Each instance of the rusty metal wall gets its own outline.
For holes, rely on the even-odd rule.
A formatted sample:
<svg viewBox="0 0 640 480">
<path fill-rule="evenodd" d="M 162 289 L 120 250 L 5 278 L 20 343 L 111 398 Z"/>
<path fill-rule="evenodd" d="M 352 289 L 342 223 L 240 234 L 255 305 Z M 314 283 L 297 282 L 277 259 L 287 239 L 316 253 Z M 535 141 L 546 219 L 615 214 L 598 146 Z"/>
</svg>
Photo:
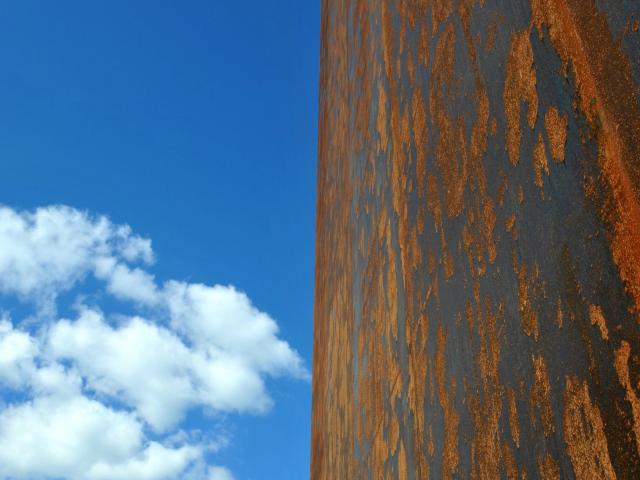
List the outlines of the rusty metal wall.
<svg viewBox="0 0 640 480">
<path fill-rule="evenodd" d="M 312 480 L 466 478 L 499 479 L 640 479 L 640 2 L 636 0 L 323 0 L 322 31 L 312 445 Z"/>
</svg>

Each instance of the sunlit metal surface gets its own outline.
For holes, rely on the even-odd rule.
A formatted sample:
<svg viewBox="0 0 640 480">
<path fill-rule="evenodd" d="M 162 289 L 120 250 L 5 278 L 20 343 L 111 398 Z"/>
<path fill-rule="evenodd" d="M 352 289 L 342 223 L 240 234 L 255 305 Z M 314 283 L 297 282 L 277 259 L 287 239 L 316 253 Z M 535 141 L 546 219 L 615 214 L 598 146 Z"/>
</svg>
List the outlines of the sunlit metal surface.
<svg viewBox="0 0 640 480">
<path fill-rule="evenodd" d="M 617 0 L 425 0 L 405 1 L 324 0 L 322 27 L 312 459 L 312 480 L 466 478 L 507 479 L 637 479 L 640 471 L 640 2 Z"/>
</svg>

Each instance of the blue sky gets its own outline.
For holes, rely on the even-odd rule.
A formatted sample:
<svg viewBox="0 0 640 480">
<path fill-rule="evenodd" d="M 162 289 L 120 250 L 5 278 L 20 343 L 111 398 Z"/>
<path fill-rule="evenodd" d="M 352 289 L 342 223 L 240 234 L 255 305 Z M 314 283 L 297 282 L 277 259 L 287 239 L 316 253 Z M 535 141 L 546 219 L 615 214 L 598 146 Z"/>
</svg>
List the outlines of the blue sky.
<svg viewBox="0 0 640 480">
<path fill-rule="evenodd" d="M 159 288 L 169 279 L 188 284 L 235 285 L 259 311 L 267 313 L 279 326 L 278 337 L 298 353 L 309 370 L 311 366 L 315 204 L 315 178 L 319 20 L 319 3 L 294 0 L 230 2 L 202 1 L 87 1 L 39 2 L 25 0 L 0 4 L 0 159 L 0 201 L 18 215 L 46 205 L 61 204 L 89 213 L 88 224 L 104 213 L 114 225 L 128 224 L 135 235 L 151 239 L 155 263 L 129 265 L 154 275 Z M 205 456 L 206 460 L 229 469 L 236 479 L 300 479 L 308 477 L 309 443 L 310 383 L 293 375 L 266 375 L 263 380 L 274 405 L 263 415 L 221 411 L 206 415 L 198 407 L 190 410 L 181 428 L 223 431 L 229 445 Z M 82 294 L 106 312 L 140 315 L 140 308 L 111 294 L 97 295 L 111 285 L 88 277 L 59 293 L 58 315 L 80 315 L 67 308 Z M 0 307 L 10 313 L 15 329 L 23 317 L 40 314 L 37 303 L 5 290 Z M 8 403 L 17 397 L 5 387 L 3 397 Z M 152 318 L 148 307 L 141 312 Z"/>
</svg>

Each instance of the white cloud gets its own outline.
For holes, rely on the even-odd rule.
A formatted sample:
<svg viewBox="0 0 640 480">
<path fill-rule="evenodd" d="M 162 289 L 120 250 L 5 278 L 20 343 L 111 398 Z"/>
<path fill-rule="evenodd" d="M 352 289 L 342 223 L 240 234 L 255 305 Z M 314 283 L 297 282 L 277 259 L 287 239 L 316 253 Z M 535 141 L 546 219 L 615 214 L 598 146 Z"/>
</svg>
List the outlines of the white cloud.
<svg viewBox="0 0 640 480">
<path fill-rule="evenodd" d="M 140 317 L 127 318 L 120 326 L 113 327 L 106 323 L 102 313 L 95 310 L 83 309 L 76 321 L 60 320 L 52 326 L 48 335 L 48 353 L 60 360 L 71 360 L 85 380 L 91 390 L 117 398 L 134 408 L 156 431 L 163 432 L 174 427 L 191 407 L 200 406 L 217 411 L 264 412 L 272 405 L 261 376 L 261 369 L 272 369 L 271 361 L 264 366 L 243 349 L 219 338 L 204 339 L 188 347 L 174 332 Z M 275 338 L 263 339 L 257 334 L 254 342 L 258 348 L 280 341 Z M 292 373 L 300 374 L 298 362 L 293 362 Z M 244 326 L 231 326 L 232 318 L 228 318 L 227 331 Z M 240 347 L 249 347 L 245 339 Z"/>
<path fill-rule="evenodd" d="M 134 234 L 129 226 L 114 224 L 104 216 L 95 216 L 68 207 L 51 206 L 24 213 L 0 206 L 0 294 L 14 295 L 38 311 L 39 325 L 14 324 L 7 318 L 0 319 L 0 388 L 20 393 L 22 399 L 4 407 L 0 395 L 0 477 L 18 480 L 60 478 L 72 480 L 154 480 L 182 478 L 193 480 L 234 480 L 229 469 L 206 465 L 205 456 L 223 443 L 207 441 L 194 431 L 185 431 L 181 423 L 189 409 L 199 408 L 209 415 L 221 412 L 262 413 L 273 405 L 265 385 L 266 376 L 286 376 L 308 380 L 309 375 L 299 355 L 278 334 L 278 324 L 267 314 L 257 309 L 246 295 L 230 286 L 194 284 L 172 280 L 160 285 L 146 268 L 155 261 L 150 241 Z M 79 306 L 76 319 L 55 319 L 58 294 L 76 288 L 81 297 L 94 292 L 80 289 L 88 275 L 94 277 L 108 294 L 141 310 L 137 316 L 124 316 L 95 307 Z M 156 441 L 148 440 L 147 429 L 153 430 Z"/>
<path fill-rule="evenodd" d="M 223 467 L 210 467 L 208 473 L 208 480 L 234 480 L 233 476 L 229 470 Z"/>
<path fill-rule="evenodd" d="M 84 310 L 77 321 L 62 320 L 53 325 L 49 334 L 49 347 L 53 356 L 62 359 L 72 360 L 88 383 L 90 389 L 117 398 L 135 407 L 141 416 L 158 431 L 164 431 L 179 422 L 193 395 L 192 379 L 189 374 L 189 351 L 171 332 L 138 318 L 131 319 L 128 324 L 115 329 L 105 323 L 101 313 L 90 310 Z"/>
<path fill-rule="evenodd" d="M 104 280 L 107 284 L 107 291 L 117 298 L 124 300 L 130 300 L 138 303 L 142 305 L 155 305 L 159 300 L 158 293 L 154 278 L 153 276 L 139 268 L 130 269 L 127 265 L 119 263 L 112 257 L 103 257 L 95 260 L 95 274 L 97 278 Z"/>
<path fill-rule="evenodd" d="M 2 324 L 5 338 L 20 338 L 20 344 L 32 346 L 21 357 L 30 360 L 21 383 L 28 384 L 34 398 L 0 410 L 0 478 L 32 479 L 37 478 L 62 478 L 74 480 L 152 480 L 175 479 L 195 461 L 201 461 L 202 450 L 208 446 L 188 445 L 189 435 L 167 439 L 169 446 L 145 441 L 144 426 L 136 413 L 113 409 L 82 394 L 82 379 L 74 369 L 70 371 L 60 364 L 53 362 L 40 367 L 34 365 L 32 354 L 39 349 L 34 338 L 28 334 L 9 327 L 6 322 Z"/>
<path fill-rule="evenodd" d="M 187 445 L 174 448 L 164 446 L 156 442 L 145 442 L 142 424 L 133 414 L 114 410 L 83 396 L 77 396 L 72 398 L 41 397 L 32 402 L 9 408 L 0 413 L 0 477 L 5 478 L 66 478 L 74 480 L 173 480 L 193 462 L 199 458 L 201 453 L 198 447 Z"/>
<path fill-rule="evenodd" d="M 141 448 L 143 436 L 140 423 L 130 414 L 114 411 L 99 403 L 80 396 L 70 399 L 58 400 L 52 397 L 41 397 L 31 402 L 7 408 L 0 415 L 0 472 L 3 477 L 27 478 L 50 477 L 79 478 L 99 461 L 118 464 L 127 460 Z"/>
<path fill-rule="evenodd" d="M 67 369 L 59 363 L 50 361 L 40 367 L 33 369 L 29 386 L 34 397 L 48 396 L 62 400 L 80 395 L 82 388 L 83 380 L 75 368 Z"/>
<path fill-rule="evenodd" d="M 63 206 L 53 206 L 36 209 L 32 212 L 19 212 L 2 205 L 0 209 L 0 292 L 17 294 L 23 299 L 36 301 L 41 307 L 49 309 L 58 294 L 72 287 L 95 269 L 96 260 L 105 258 L 114 260 L 151 262 L 153 258 L 150 241 L 132 234 L 130 227 L 114 225 L 104 216 L 92 217 L 88 213 Z"/>
<path fill-rule="evenodd" d="M 284 341 L 277 338 L 278 327 L 275 321 L 265 313 L 256 309 L 245 294 L 232 287 L 216 285 L 211 287 L 200 284 L 188 284 L 183 282 L 169 281 L 165 286 L 165 296 L 171 315 L 171 323 L 174 328 L 185 335 L 200 349 L 208 349 L 215 348 L 231 357 L 240 359 L 252 369 L 257 372 L 275 375 L 289 375 L 300 378 L 308 378 L 308 374 L 298 354 Z"/>
<path fill-rule="evenodd" d="M 26 333 L 14 329 L 12 323 L 5 318 L 0 321 L 0 386 L 4 384 L 14 388 L 19 388 L 29 381 L 29 379 L 35 367 L 33 361 L 38 352 L 38 346 L 31 336 Z"/>
<path fill-rule="evenodd" d="M 146 264 L 152 264 L 155 260 L 150 240 L 133 234 L 131 228 L 127 225 L 119 225 L 115 227 L 115 234 L 117 247 L 117 251 L 129 262 L 133 262 L 140 261 Z"/>
<path fill-rule="evenodd" d="M 137 455 L 121 463 L 100 462 L 92 466 L 85 477 L 92 480 L 172 480 L 177 478 L 189 465 L 193 461 L 200 457 L 200 449 L 192 446 L 186 446 L 176 449 L 168 448 L 156 442 L 150 442 L 149 446 Z"/>
</svg>

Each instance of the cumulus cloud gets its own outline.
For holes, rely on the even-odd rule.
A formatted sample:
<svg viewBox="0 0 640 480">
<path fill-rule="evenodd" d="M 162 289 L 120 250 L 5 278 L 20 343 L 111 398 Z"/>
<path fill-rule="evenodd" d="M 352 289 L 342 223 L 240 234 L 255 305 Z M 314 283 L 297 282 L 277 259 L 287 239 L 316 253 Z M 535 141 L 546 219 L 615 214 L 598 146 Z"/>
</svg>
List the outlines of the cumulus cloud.
<svg viewBox="0 0 640 480">
<path fill-rule="evenodd" d="M 296 352 L 292 350 L 288 344 L 277 337 L 278 327 L 275 321 L 265 313 L 256 309 L 246 295 L 232 287 L 216 285 L 211 287 L 200 284 L 189 284 L 182 282 L 170 281 L 165 285 L 164 294 L 171 316 L 172 327 L 187 336 L 194 345 L 203 350 L 214 348 L 232 358 L 240 359 L 255 371 L 277 375 L 289 375 L 301 378 L 308 378 L 308 374 Z"/>
<path fill-rule="evenodd" d="M 208 480 L 234 480 L 234 477 L 228 469 L 221 467 L 210 467 L 208 473 Z"/>
<path fill-rule="evenodd" d="M 156 442 L 151 442 L 146 448 L 134 457 L 130 457 L 125 461 L 121 463 L 106 462 L 102 461 L 92 466 L 86 477 L 91 480 L 129 480 L 133 479 L 148 480 L 175 479 L 186 469 L 191 462 L 200 457 L 200 449 L 192 446 L 185 446 L 175 449 L 168 448 Z"/>
<path fill-rule="evenodd" d="M 185 478 L 196 480 L 234 480 L 230 471 L 223 467 L 206 465 L 204 452 L 212 449 L 204 440 L 192 441 L 197 436 L 182 429 L 181 422 L 192 408 L 210 415 L 219 412 L 262 413 L 273 405 L 265 385 L 266 376 L 306 379 L 310 377 L 298 353 L 278 335 L 278 324 L 267 314 L 257 309 L 246 295 L 230 286 L 195 284 L 172 280 L 160 284 L 148 270 L 155 260 L 150 241 L 133 233 L 130 227 L 112 223 L 109 219 L 59 205 L 26 212 L 0 206 L 0 294 L 17 296 L 23 304 L 35 307 L 39 324 L 22 324 L 3 317 L 0 321 L 0 391 L 15 392 L 8 406 L 0 407 L 0 478 L 25 479 L 150 480 Z M 60 293 L 77 289 L 79 294 L 94 293 L 85 289 L 88 275 L 96 279 L 103 292 L 141 310 L 135 315 L 120 315 L 95 306 L 77 305 L 75 318 L 55 318 Z M 147 432 L 154 432 L 153 442 Z"/>
<path fill-rule="evenodd" d="M 92 216 L 85 212 L 63 206 L 39 208 L 31 212 L 19 212 L 3 205 L 0 209 L 0 293 L 17 294 L 24 299 L 37 301 L 41 307 L 50 307 L 59 293 L 69 289 L 97 268 L 96 262 L 113 261 L 115 266 L 121 264 L 120 259 L 129 262 L 140 261 L 149 265 L 154 259 L 150 241 L 132 233 L 130 227 L 115 225 L 104 216 Z"/>
<path fill-rule="evenodd" d="M 151 441 L 145 446 L 142 423 L 132 414 L 113 410 L 96 401 L 79 395 L 71 398 L 40 397 L 33 401 L 5 409 L 0 415 L 0 475 L 4 478 L 56 478 L 109 480 L 124 479 L 173 479 L 190 464 L 200 454 L 196 447 L 167 448 Z"/>
<path fill-rule="evenodd" d="M 12 387 L 17 388 L 27 383 L 34 369 L 33 361 L 38 352 L 38 346 L 31 336 L 26 333 L 14 329 L 12 324 L 7 318 L 0 321 L 0 384 L 5 383 Z"/>
<path fill-rule="evenodd" d="M 112 257 L 103 257 L 95 260 L 95 274 L 98 279 L 104 280 L 107 284 L 107 291 L 116 297 L 123 300 L 130 300 L 138 303 L 142 305 L 155 305 L 159 300 L 158 293 L 154 278 L 151 274 L 139 268 L 131 268 L 126 265 L 119 263 Z"/>
<path fill-rule="evenodd" d="M 100 312 L 85 309 L 76 321 L 62 320 L 53 325 L 49 333 L 48 346 L 53 356 L 62 360 L 71 360 L 87 383 L 88 389 L 117 398 L 135 408 L 146 421 L 157 430 L 164 431 L 178 422 L 193 396 L 190 351 L 170 332 L 140 318 L 133 318 L 125 325 L 115 329 L 105 322 Z"/>
</svg>

